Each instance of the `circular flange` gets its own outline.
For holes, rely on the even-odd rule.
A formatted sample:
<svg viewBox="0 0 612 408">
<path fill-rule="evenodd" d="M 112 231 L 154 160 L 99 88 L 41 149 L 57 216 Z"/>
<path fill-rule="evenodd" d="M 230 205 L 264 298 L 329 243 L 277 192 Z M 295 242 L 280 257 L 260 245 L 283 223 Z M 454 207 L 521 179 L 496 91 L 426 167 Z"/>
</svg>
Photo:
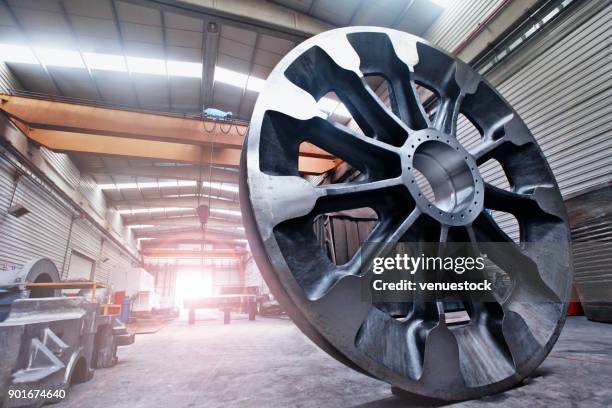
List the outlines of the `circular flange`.
<svg viewBox="0 0 612 408">
<path fill-rule="evenodd" d="M 271 290 L 301 330 L 325 351 L 349 366 L 409 392 L 450 400 L 473 398 L 503 390 L 519 382 L 541 363 L 559 336 L 571 287 L 572 271 L 567 218 L 557 184 L 536 141 L 518 115 L 492 87 L 467 65 L 415 36 L 384 28 L 354 27 L 329 31 L 305 41 L 285 56 L 270 75 L 256 103 L 241 160 L 241 204 L 247 235 L 256 261 Z M 368 275 L 361 267 L 394 243 L 420 244 L 433 242 L 440 248 L 450 242 L 467 242 L 475 252 L 488 254 L 487 272 L 502 274 L 511 283 L 503 296 L 495 289 L 487 299 L 465 299 L 460 303 L 469 320 L 455 326 L 448 320 L 447 299 L 423 300 L 416 296 L 403 303 L 375 302 L 362 290 Z M 333 264 L 315 235 L 313 225 L 319 215 L 366 208 L 374 209 L 379 222 L 353 257 L 344 265 Z M 317 159 L 330 154 L 348 163 L 357 176 L 350 182 L 315 186 L 300 175 L 298 152 L 303 141 L 319 147 L 306 152 Z M 316 103 L 334 91 L 354 119 L 348 126 L 334 122 Z M 478 170 L 491 158 L 497 161 L 511 184 L 509 190 L 487 183 Z M 456 128 L 460 115 L 480 132 L 480 141 L 464 146 Z M 513 240 L 496 222 L 493 211 L 513 214 L 521 230 Z M 364 80 L 370 75 L 383 76 L 389 92 L 389 104 L 383 103 Z M 425 111 L 416 86 L 429 89 L 436 96 L 437 108 Z M 436 281 L 437 274 L 421 274 L 426 281 Z"/>
<path fill-rule="evenodd" d="M 452 226 L 468 225 L 481 213 L 483 206 L 484 184 L 475 159 L 454 137 L 434 129 L 430 128 L 413 132 L 401 148 L 402 174 L 403 181 L 421 212 L 445 225 Z M 419 183 L 419 178 L 428 180 L 428 191 L 423 191 L 423 182 Z"/>
</svg>

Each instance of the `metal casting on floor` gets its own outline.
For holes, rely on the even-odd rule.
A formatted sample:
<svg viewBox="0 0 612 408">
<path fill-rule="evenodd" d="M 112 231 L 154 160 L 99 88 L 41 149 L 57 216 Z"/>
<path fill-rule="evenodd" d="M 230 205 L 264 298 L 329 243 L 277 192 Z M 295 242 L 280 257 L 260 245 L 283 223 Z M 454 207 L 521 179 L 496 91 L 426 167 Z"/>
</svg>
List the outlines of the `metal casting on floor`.
<svg viewBox="0 0 612 408">
<path fill-rule="evenodd" d="M 241 206 L 248 238 L 258 265 L 272 291 L 300 329 L 321 348 L 350 367 L 412 393 L 449 400 L 473 398 L 505 390 L 521 381 L 541 363 L 555 343 L 562 326 L 571 285 L 572 270 L 567 218 L 558 186 L 536 141 L 519 116 L 495 90 L 469 66 L 415 36 L 386 28 L 353 27 L 329 31 L 305 41 L 283 58 L 270 75 L 256 104 L 241 161 Z M 431 303 L 416 296 L 405 302 L 367 302 L 362 297 L 363 266 L 394 243 L 404 243 L 418 252 L 420 243 L 439 243 L 435 252 L 442 251 L 446 242 L 469 242 L 475 254 L 487 253 L 491 268 L 506 275 L 510 284 L 505 293 L 491 292 L 490 298 L 458 302 L 469 318 L 461 325 L 448 321 L 449 302 L 442 297 Z M 313 221 L 317 215 L 361 208 L 373 208 L 379 220 L 366 242 L 345 265 L 331 263 L 314 234 Z M 351 165 L 357 176 L 349 182 L 313 185 L 298 173 L 298 150 L 301 143 L 310 142 Z M 340 125 L 318 108 L 317 101 L 334 91 L 353 118 L 355 126 Z M 490 159 L 498 160 L 510 183 L 510 191 L 487 183 L 478 168 Z M 458 115 L 463 114 L 481 133 L 480 143 L 465 148 L 456 137 Z M 513 241 L 495 221 L 491 211 L 512 213 L 520 225 L 520 242 Z M 366 76 L 383 76 L 389 93 L 388 107 L 368 86 Z M 430 89 L 437 104 L 425 110 L 418 89 Z M 423 280 L 436 281 L 436 274 L 423 274 Z"/>
</svg>

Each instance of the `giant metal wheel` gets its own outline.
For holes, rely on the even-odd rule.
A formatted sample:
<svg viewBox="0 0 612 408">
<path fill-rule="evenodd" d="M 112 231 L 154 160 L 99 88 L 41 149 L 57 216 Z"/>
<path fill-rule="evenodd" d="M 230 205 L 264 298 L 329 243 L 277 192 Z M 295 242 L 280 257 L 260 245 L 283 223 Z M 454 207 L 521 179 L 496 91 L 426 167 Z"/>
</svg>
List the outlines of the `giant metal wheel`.
<svg viewBox="0 0 612 408">
<path fill-rule="evenodd" d="M 249 241 L 266 282 L 300 329 L 326 352 L 353 368 L 405 390 L 431 397 L 453 400 L 477 397 L 510 388 L 534 370 L 551 350 L 563 325 L 572 274 L 567 218 L 557 184 L 538 145 L 524 123 L 504 99 L 470 67 L 417 37 L 390 29 L 357 27 L 329 31 L 307 40 L 284 57 L 270 75 L 255 107 L 241 162 L 241 204 Z M 457 326 L 447 325 L 444 302 L 414 299 L 404 304 L 375 303 L 363 299 L 362 284 L 365 277 L 360 267 L 389 244 L 404 242 L 467 242 L 478 252 L 486 252 L 492 265 L 508 275 L 511 285 L 506 294 L 492 293 L 489 301 L 464 302 L 470 321 Z M 329 260 L 313 232 L 313 221 L 320 214 L 366 207 L 374 209 L 379 221 L 367 240 L 348 263 L 339 266 Z M 298 152 L 301 142 L 309 142 L 349 163 L 360 175 L 351 182 L 314 186 L 298 174 Z M 318 108 L 317 101 L 329 92 L 336 92 L 360 129 L 350 128 L 334 122 Z M 512 186 L 508 189 L 497 188 L 483 180 L 478 167 L 490 159 L 498 160 Z M 480 143 L 467 149 L 456 138 L 457 117 L 461 112 L 481 133 Z M 512 213 L 520 224 L 520 242 L 515 243 L 493 219 L 490 210 Z M 369 75 L 382 76 L 387 82 L 391 106 L 386 106 L 368 86 L 364 78 Z M 440 101 L 431 118 L 421 104 L 416 86 L 432 90 Z M 423 191 L 416 170 L 429 181 L 434 197 Z"/>
</svg>

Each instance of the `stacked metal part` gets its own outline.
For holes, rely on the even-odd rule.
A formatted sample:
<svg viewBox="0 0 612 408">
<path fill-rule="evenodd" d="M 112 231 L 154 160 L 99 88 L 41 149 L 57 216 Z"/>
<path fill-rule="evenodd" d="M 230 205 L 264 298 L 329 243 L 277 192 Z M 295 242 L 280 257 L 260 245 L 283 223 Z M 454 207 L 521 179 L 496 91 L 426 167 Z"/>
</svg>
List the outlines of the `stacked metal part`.
<svg viewBox="0 0 612 408">
<path fill-rule="evenodd" d="M 59 282 L 59 274 L 53 262 L 44 257 L 29 262 L 21 269 L 3 275 L 0 284 L 0 300 L 2 315 L 0 322 L 0 379 L 0 393 L 5 399 L 2 406 L 23 406 L 34 407 L 59 400 L 62 394 L 54 393 L 24 394 L 27 398 L 14 398 L 8 401 L 10 391 L 44 390 L 48 391 L 67 390 L 70 384 L 83 382 L 92 378 L 94 368 L 110 367 L 117 363 L 117 346 L 133 344 L 134 338 L 114 316 L 103 315 L 100 301 L 104 294 L 102 289 L 92 302 L 89 293 L 82 291 L 75 297 L 56 297 L 56 290 L 42 287 L 26 290 L 26 284 Z"/>
</svg>

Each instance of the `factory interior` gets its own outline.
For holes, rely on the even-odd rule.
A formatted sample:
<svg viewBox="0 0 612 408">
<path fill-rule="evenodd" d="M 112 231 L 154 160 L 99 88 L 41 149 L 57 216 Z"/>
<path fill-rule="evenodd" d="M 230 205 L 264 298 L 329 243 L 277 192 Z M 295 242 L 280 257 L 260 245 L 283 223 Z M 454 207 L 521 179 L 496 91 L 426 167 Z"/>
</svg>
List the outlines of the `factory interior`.
<svg viewBox="0 0 612 408">
<path fill-rule="evenodd" d="M 425 407 L 612 407 L 612 2 L 601 0 L 0 0 L 0 408 L 51 406 L 61 408 L 167 407 L 358 408 Z M 425 300 L 425 295 L 370 294 L 369 279 L 391 276 L 363 269 L 399 242 L 402 253 L 439 255 L 458 242 L 485 259 L 482 275 L 494 285 L 484 300 L 473 294 Z M 440 270 L 426 278 L 420 269 L 413 279 L 440 282 Z"/>
</svg>

